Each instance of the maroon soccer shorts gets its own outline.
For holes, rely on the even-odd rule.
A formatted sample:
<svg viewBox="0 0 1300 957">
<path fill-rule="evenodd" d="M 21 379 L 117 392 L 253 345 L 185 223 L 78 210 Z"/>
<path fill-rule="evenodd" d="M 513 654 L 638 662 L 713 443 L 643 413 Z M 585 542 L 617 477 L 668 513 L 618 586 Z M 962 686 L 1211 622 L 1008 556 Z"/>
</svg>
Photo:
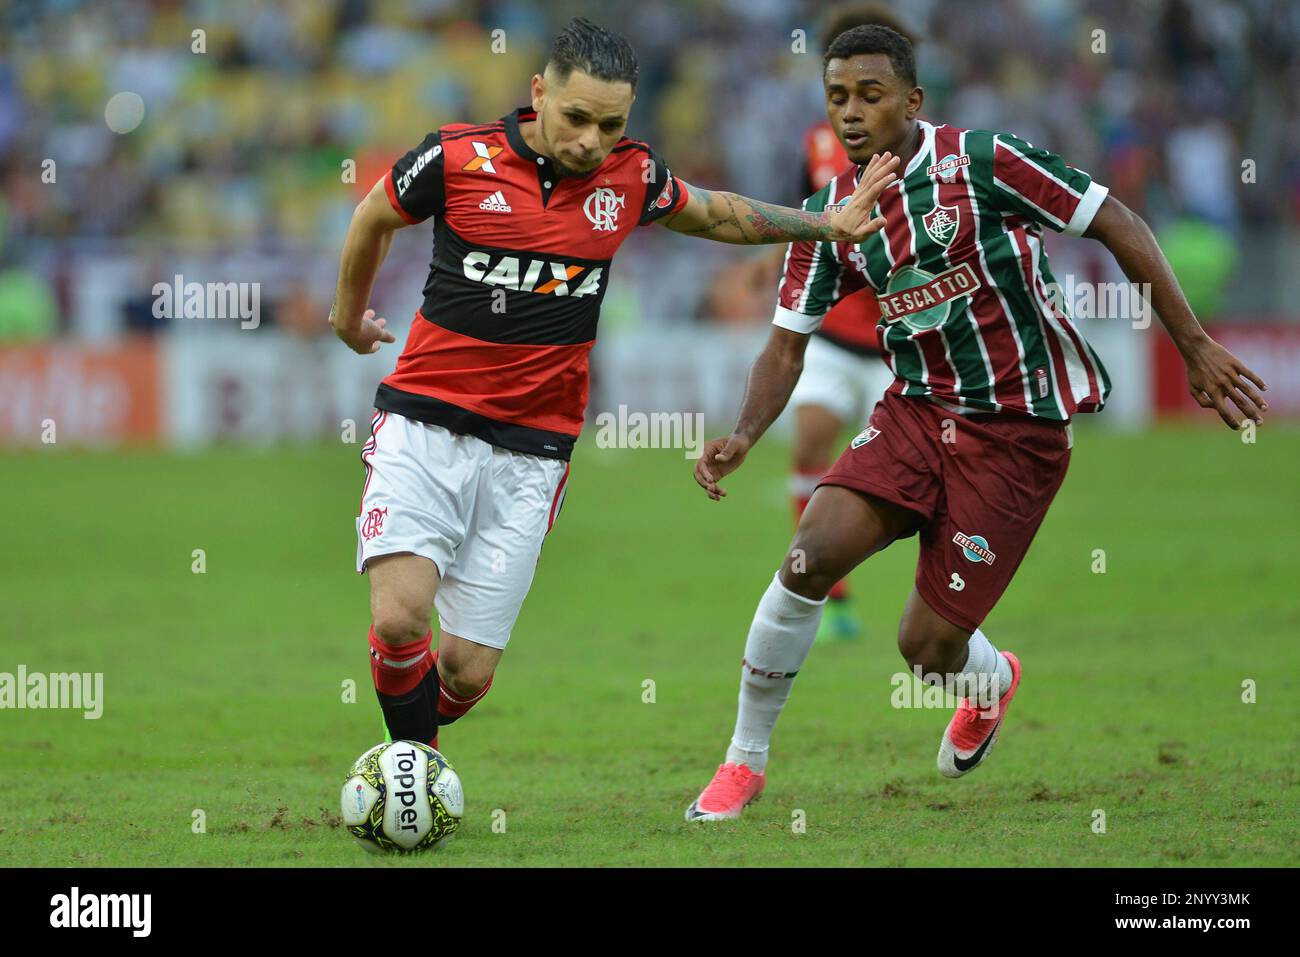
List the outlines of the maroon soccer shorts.
<svg viewBox="0 0 1300 957">
<path fill-rule="evenodd" d="M 917 591 L 932 609 L 954 624 L 973 631 L 990 612 L 1011 581 L 1066 474 L 1070 455 L 1070 433 L 1064 425 L 1021 415 L 987 414 L 964 416 L 952 413 L 928 399 L 907 397 L 889 391 L 875 407 L 868 428 L 856 438 L 819 484 L 857 489 L 918 513 L 918 523 L 900 538 L 919 533 L 920 549 L 916 578 Z"/>
</svg>

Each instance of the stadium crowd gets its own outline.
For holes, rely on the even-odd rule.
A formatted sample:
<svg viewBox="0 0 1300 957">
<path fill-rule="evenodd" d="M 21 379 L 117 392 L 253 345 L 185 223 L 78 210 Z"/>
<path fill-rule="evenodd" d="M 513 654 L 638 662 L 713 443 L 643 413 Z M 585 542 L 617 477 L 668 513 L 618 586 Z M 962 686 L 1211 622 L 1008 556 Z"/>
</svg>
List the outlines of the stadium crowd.
<svg viewBox="0 0 1300 957">
<path fill-rule="evenodd" d="M 395 157 L 443 122 L 492 119 L 527 101 L 527 77 L 538 67 L 550 36 L 570 15 L 588 14 L 631 38 L 641 60 L 641 79 L 629 134 L 649 141 L 686 180 L 795 205 L 801 198 L 800 131 L 824 115 L 820 84 L 820 30 L 828 5 L 794 0 L 694 0 L 606 3 L 424 0 L 291 0 L 274 3 L 161 0 L 50 0 L 0 5 L 0 338 L 45 337 L 71 328 L 74 277 L 96 256 L 119 264 L 122 325 L 151 325 L 139 302 L 153 281 L 171 280 L 170 257 L 258 256 L 297 277 L 276 293 L 275 322 L 322 334 L 341 237 L 357 200 Z M 912 0 L 893 9 L 916 38 L 926 117 L 967 126 L 1009 129 L 1089 170 L 1174 241 L 1190 230 L 1192 249 L 1232 249 L 1246 235 L 1295 251 L 1300 211 L 1300 6 L 1283 0 L 1173 0 L 1137 5 L 1119 0 L 982 0 L 958 3 Z M 606 311 L 611 323 L 697 319 L 707 310 L 707 287 L 743 253 L 683 242 L 662 230 L 643 230 L 620 262 Z M 1284 310 L 1289 300 L 1284 251 L 1279 266 L 1251 254 L 1237 257 L 1264 309 Z M 146 109 L 138 129 L 116 134 L 105 123 L 105 103 L 121 90 L 140 94 Z M 394 256 L 419 274 L 427 260 L 427 237 L 395 245 Z M 768 307 L 744 304 L 740 319 L 765 322 Z"/>
</svg>

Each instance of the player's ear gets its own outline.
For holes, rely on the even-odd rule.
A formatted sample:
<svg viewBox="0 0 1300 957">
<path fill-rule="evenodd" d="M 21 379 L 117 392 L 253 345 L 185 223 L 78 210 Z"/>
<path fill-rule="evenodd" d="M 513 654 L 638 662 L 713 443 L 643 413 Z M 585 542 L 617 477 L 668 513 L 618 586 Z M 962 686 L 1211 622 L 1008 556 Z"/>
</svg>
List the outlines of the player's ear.
<svg viewBox="0 0 1300 957">
<path fill-rule="evenodd" d="M 530 85 L 532 106 L 535 111 L 540 113 L 542 109 L 546 90 L 546 83 L 544 77 L 540 74 L 534 74 L 531 79 Z"/>
<path fill-rule="evenodd" d="M 924 89 L 916 85 L 908 94 L 906 106 L 906 115 L 908 120 L 915 119 L 920 112 L 923 104 L 924 96 Z"/>
</svg>

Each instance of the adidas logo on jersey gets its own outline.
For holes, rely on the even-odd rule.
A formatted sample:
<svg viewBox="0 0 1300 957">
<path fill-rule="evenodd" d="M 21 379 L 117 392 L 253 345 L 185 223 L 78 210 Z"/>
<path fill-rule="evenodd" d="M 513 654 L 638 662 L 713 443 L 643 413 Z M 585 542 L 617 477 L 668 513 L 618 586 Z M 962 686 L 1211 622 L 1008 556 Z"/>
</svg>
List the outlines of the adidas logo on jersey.
<svg viewBox="0 0 1300 957">
<path fill-rule="evenodd" d="M 488 211 L 509 213 L 512 212 L 512 208 L 506 201 L 502 192 L 498 190 L 484 199 L 479 205 L 479 208 Z"/>
</svg>

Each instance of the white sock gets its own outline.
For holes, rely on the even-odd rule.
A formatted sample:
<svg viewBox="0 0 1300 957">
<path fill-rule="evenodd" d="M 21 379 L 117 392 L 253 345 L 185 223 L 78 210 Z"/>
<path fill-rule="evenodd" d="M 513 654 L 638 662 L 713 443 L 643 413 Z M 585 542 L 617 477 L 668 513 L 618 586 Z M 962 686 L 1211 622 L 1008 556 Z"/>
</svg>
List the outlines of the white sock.
<svg viewBox="0 0 1300 957">
<path fill-rule="evenodd" d="M 992 706 L 1011 686 L 1013 676 L 1009 661 L 995 648 L 981 630 L 976 629 L 969 639 L 967 660 L 961 671 L 945 675 L 946 690 L 958 697 L 969 697 L 978 707 Z"/>
<path fill-rule="evenodd" d="M 765 770 L 772 731 L 791 691 L 795 675 L 803 666 L 814 640 L 825 601 L 813 601 L 796 594 L 781 584 L 778 574 L 769 586 L 759 603 L 746 642 L 736 726 L 726 757 L 727 763 L 742 763 L 758 774 Z"/>
</svg>

